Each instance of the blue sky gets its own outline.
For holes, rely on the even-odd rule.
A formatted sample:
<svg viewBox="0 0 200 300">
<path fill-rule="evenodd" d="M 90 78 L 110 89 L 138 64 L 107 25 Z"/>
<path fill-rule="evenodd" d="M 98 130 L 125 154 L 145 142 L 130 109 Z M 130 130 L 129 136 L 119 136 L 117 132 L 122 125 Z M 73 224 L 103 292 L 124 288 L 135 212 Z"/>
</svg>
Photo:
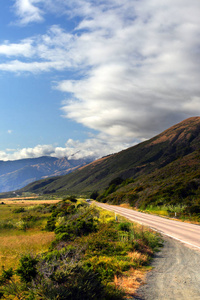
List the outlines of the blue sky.
<svg viewBox="0 0 200 300">
<path fill-rule="evenodd" d="M 17 159 L 47 155 L 60 157 L 65 156 L 70 157 L 76 152 L 76 158 L 89 156 L 98 157 L 119 151 L 151 137 L 186 118 L 200 114 L 200 39 L 200 3 L 196 0 L 139 0 L 109 0 L 105 1 L 87 0 L 1 0 L 0 19 L 0 134 L 1 141 L 0 152 L 0 160 Z"/>
</svg>

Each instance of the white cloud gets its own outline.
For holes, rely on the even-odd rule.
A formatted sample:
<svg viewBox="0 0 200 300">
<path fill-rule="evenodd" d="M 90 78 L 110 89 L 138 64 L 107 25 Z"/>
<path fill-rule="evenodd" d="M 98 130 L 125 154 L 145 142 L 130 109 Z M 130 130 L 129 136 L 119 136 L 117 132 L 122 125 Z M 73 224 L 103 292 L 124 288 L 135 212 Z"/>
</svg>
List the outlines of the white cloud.
<svg viewBox="0 0 200 300">
<path fill-rule="evenodd" d="M 16 56 L 32 57 L 33 55 L 33 50 L 31 45 L 32 41 L 30 40 L 24 40 L 24 41 L 18 44 L 10 44 L 10 43 L 5 41 L 4 44 L 0 45 L 0 55 L 4 55 L 9 57 L 12 56 Z"/>
<path fill-rule="evenodd" d="M 49 12 L 53 13 L 53 7 L 57 7 L 56 13 L 65 15 L 71 18 L 76 17 L 77 26 L 74 31 L 68 32 L 60 26 L 52 26 L 46 34 L 32 37 L 28 40 L 22 40 L 18 45 L 7 42 L 0 46 L 0 53 L 10 57 L 0 65 L 0 70 L 15 72 L 46 72 L 52 70 L 69 72 L 74 70 L 80 74 L 79 79 L 63 80 L 57 82 L 56 88 L 62 92 L 66 93 L 66 99 L 63 103 L 62 108 L 64 115 L 90 128 L 97 130 L 111 139 L 116 138 L 122 142 L 129 140 L 148 138 L 172 125 L 193 114 L 200 114 L 199 100 L 200 96 L 200 70 L 199 66 L 200 46 L 200 20 L 199 16 L 200 8 L 200 1 L 174 0 L 163 1 L 157 0 L 142 0 L 138 1 L 122 0 L 95 1 L 79 0 L 71 0 L 64 2 L 60 0 L 50 1 L 17 0 L 16 3 L 21 22 L 25 24 L 34 21 L 41 21 L 45 13 Z M 62 148 L 58 148 L 57 153 L 66 152 Z M 28 62 L 23 56 L 31 58 Z"/>
<path fill-rule="evenodd" d="M 54 152 L 54 147 L 51 145 L 38 145 L 33 148 L 12 149 L 8 149 L 5 151 L 0 151 L 0 160 L 15 160 L 27 158 L 34 158 L 47 155 L 51 155 L 52 152 Z"/>
<path fill-rule="evenodd" d="M 66 142 L 65 147 L 61 147 L 50 145 L 38 145 L 32 148 L 14 149 L 8 149 L 5 151 L 0 151 L 0 159 L 5 161 L 10 160 L 14 160 L 30 158 L 35 158 L 43 156 L 49 156 L 61 158 L 66 157 L 69 159 L 92 158 L 93 159 L 99 158 L 103 156 L 117 152 L 125 148 L 132 146 L 133 145 L 129 143 L 124 141 L 123 143 L 116 137 L 111 139 L 111 137 L 100 134 L 99 136 L 93 137 L 82 142 L 75 140 L 70 139 Z"/>
<path fill-rule="evenodd" d="M 34 22 L 39 22 L 43 21 L 43 11 L 36 5 L 39 3 L 44 1 L 38 0 L 16 0 L 15 3 L 15 5 L 16 13 L 20 20 L 20 23 L 23 25 Z"/>
</svg>

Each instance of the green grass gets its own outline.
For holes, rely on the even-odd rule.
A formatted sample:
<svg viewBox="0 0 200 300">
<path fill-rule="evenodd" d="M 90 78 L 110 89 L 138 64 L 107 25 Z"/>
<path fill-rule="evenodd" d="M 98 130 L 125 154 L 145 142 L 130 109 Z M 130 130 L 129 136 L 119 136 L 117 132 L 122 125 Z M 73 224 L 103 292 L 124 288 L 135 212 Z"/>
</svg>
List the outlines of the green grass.
<svg viewBox="0 0 200 300">
<path fill-rule="evenodd" d="M 146 212 L 163 216 L 173 217 L 179 217 L 183 212 L 184 214 L 185 208 L 186 210 L 186 205 L 180 205 L 180 204 L 175 206 L 171 205 L 167 205 L 157 206 L 150 205 L 146 207 L 145 212 Z"/>
</svg>

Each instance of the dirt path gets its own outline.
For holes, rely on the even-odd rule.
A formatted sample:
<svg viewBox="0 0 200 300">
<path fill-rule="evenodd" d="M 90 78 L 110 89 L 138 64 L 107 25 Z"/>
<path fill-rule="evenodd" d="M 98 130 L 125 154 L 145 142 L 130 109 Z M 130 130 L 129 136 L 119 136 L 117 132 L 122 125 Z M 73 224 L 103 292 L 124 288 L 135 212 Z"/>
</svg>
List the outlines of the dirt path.
<svg viewBox="0 0 200 300">
<path fill-rule="evenodd" d="M 164 237 L 164 246 L 159 253 L 156 254 L 155 258 L 152 263 L 153 270 L 148 273 L 146 279 L 146 284 L 142 285 L 137 292 L 137 296 L 132 299 L 143 300 L 200 300 L 200 251 L 194 250 L 171 238 Z"/>
</svg>

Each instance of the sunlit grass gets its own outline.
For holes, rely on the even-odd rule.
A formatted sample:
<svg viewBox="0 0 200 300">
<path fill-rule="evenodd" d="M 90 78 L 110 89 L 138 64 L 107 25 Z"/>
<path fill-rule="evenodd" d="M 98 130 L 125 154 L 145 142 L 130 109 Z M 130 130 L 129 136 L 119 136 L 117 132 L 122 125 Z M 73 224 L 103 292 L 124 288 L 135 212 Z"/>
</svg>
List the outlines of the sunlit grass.
<svg viewBox="0 0 200 300">
<path fill-rule="evenodd" d="M 34 254 L 46 251 L 49 247 L 54 238 L 54 233 L 52 232 L 43 232 L 33 233 L 29 232 L 25 234 L 21 233 L 20 235 L 9 236 L 5 236 L 1 237 L 0 250 L 0 269 L 3 265 L 7 268 L 11 267 L 15 267 L 16 261 L 18 261 L 22 254 L 26 254 L 30 253 Z"/>
<path fill-rule="evenodd" d="M 16 263 L 19 259 L 21 255 L 29 253 L 36 254 L 42 252 L 47 251 L 51 243 L 54 239 L 54 233 L 42 231 L 44 229 L 48 216 L 52 213 L 37 211 L 37 208 L 42 207 L 43 203 L 49 204 L 56 203 L 61 200 L 46 200 L 42 201 L 34 200 L 7 200 L 3 199 L 5 204 L 0 205 L 0 268 L 5 265 L 5 268 L 13 267 L 14 268 L 16 267 Z M 20 224 L 24 217 L 31 216 L 39 218 L 33 221 L 29 227 L 24 230 L 20 230 Z M 14 209 L 21 207 L 25 209 L 25 212 L 18 213 L 14 213 Z"/>
</svg>

